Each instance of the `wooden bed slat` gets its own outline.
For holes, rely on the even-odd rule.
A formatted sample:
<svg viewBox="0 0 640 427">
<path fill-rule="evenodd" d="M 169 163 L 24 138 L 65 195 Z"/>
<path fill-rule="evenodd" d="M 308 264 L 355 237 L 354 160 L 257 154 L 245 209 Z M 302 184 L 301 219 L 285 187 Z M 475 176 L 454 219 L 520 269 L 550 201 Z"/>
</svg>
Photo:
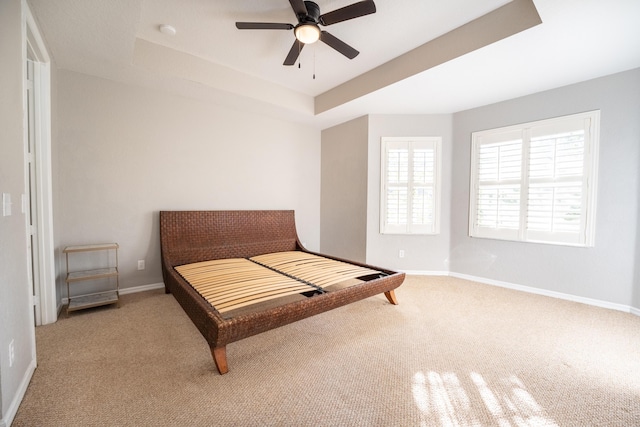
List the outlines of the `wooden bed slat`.
<svg viewBox="0 0 640 427">
<path fill-rule="evenodd" d="M 304 292 L 309 291 L 309 287 L 301 282 L 293 283 L 269 282 L 271 283 L 260 283 L 228 290 L 224 292 L 214 292 L 204 293 L 203 296 L 205 296 L 213 301 L 218 302 L 229 300 L 243 296 L 267 292 L 278 289 L 283 290 L 289 289 L 298 291 L 299 292 Z"/>
<path fill-rule="evenodd" d="M 265 278 L 264 269 L 262 271 L 231 275 L 215 275 L 215 273 L 211 273 L 205 276 L 199 277 L 196 279 L 191 278 L 191 284 L 195 286 L 201 284 L 205 285 L 211 283 L 212 278 L 215 278 L 215 283 L 219 285 L 229 284 L 233 285 L 234 283 L 243 282 L 251 280 L 257 280 Z M 278 275 L 273 277 L 279 278 L 282 276 Z"/>
<path fill-rule="evenodd" d="M 225 313 L 232 310 L 244 307 L 262 302 L 271 300 L 277 298 L 283 297 L 288 295 L 299 294 L 299 292 L 293 292 L 289 293 L 276 295 L 272 295 L 267 297 L 254 299 L 255 300 L 247 301 L 242 303 L 238 303 L 232 306 L 225 307 L 221 309 L 219 309 L 220 313 Z"/>
<path fill-rule="evenodd" d="M 233 292 L 239 289 L 276 284 L 283 284 L 282 278 L 271 277 L 269 278 L 255 279 L 243 281 L 237 281 L 232 283 L 228 283 L 220 286 L 216 283 L 209 283 L 198 286 L 198 290 L 203 294 L 210 293 L 222 294 L 228 292 Z M 300 285 L 300 282 L 291 280 L 291 285 Z M 288 283 L 290 282 L 283 282 Z"/>
<path fill-rule="evenodd" d="M 251 294 L 244 297 L 235 298 L 233 300 L 221 302 L 215 306 L 222 312 L 241 307 L 251 304 L 272 299 L 278 297 L 300 293 L 300 290 L 290 290 L 276 289 L 271 291 L 258 294 Z"/>
</svg>

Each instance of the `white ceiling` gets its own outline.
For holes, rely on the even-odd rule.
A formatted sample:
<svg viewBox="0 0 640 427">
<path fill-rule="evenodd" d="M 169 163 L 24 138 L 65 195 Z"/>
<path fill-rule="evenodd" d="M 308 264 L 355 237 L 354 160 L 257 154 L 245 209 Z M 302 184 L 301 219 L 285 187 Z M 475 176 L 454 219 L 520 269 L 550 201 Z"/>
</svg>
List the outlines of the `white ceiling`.
<svg viewBox="0 0 640 427">
<path fill-rule="evenodd" d="M 237 30 L 235 21 L 297 23 L 288 0 L 28 0 L 58 68 L 161 89 L 309 124 L 323 128 L 366 114 L 450 113 L 635 68 L 640 66 L 640 0 L 532 0 L 543 23 L 410 77 L 340 104 L 321 114 L 314 114 L 314 98 L 342 84 L 359 84 L 359 76 L 467 23 L 507 4 L 509 0 L 376 0 L 377 13 L 322 28 L 360 51 L 360 55 L 351 61 L 322 43 L 305 46 L 300 56 L 300 66 L 285 67 L 282 63 L 294 40 L 293 31 L 273 30 Z M 351 4 L 356 0 L 315 0 L 323 13 Z M 160 24 L 170 24 L 178 30 L 174 37 L 159 32 Z"/>
</svg>

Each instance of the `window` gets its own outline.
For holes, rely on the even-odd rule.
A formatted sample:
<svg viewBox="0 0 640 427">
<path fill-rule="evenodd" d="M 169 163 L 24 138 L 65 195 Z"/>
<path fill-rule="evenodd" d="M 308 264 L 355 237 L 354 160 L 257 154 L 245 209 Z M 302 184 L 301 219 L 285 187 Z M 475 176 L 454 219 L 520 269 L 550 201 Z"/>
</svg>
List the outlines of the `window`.
<svg viewBox="0 0 640 427">
<path fill-rule="evenodd" d="M 383 137 L 381 141 L 382 150 L 381 193 L 381 220 L 380 233 L 385 234 L 439 234 L 441 137 L 417 137 L 413 138 Z"/>
<path fill-rule="evenodd" d="M 521 241 L 584 246 L 593 246 L 594 240 L 599 122 L 599 111 L 585 113 L 479 132 L 472 133 L 472 157 L 469 236 Z"/>
</svg>

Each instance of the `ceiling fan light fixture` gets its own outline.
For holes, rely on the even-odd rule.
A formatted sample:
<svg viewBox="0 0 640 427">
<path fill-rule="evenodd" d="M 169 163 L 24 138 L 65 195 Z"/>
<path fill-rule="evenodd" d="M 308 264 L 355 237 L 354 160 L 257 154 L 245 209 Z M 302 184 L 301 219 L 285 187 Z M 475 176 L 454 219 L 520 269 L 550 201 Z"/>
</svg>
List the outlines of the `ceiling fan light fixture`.
<svg viewBox="0 0 640 427">
<path fill-rule="evenodd" d="M 320 30 L 318 26 L 314 24 L 301 24 L 296 27 L 294 31 L 295 37 L 301 42 L 305 44 L 309 44 L 314 43 L 319 40 L 320 34 Z"/>
</svg>

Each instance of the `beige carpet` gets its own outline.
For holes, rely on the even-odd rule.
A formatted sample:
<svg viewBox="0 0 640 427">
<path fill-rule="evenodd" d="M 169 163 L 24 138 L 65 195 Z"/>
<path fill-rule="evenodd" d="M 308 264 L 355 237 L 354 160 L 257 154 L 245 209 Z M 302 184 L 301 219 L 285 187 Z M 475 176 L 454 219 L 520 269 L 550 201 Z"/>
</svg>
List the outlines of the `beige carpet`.
<svg viewBox="0 0 640 427">
<path fill-rule="evenodd" d="M 51 325 L 37 328 L 38 367 L 15 419 L 13 426 L 499 426 L 640 426 L 640 320 L 637 316 L 450 278 L 436 277 L 409 277 L 396 292 L 401 305 L 393 306 L 381 295 L 228 345 L 229 373 L 221 377 L 215 369 L 207 344 L 171 295 L 156 291 L 124 296 L 122 306 L 78 312 Z"/>
</svg>

